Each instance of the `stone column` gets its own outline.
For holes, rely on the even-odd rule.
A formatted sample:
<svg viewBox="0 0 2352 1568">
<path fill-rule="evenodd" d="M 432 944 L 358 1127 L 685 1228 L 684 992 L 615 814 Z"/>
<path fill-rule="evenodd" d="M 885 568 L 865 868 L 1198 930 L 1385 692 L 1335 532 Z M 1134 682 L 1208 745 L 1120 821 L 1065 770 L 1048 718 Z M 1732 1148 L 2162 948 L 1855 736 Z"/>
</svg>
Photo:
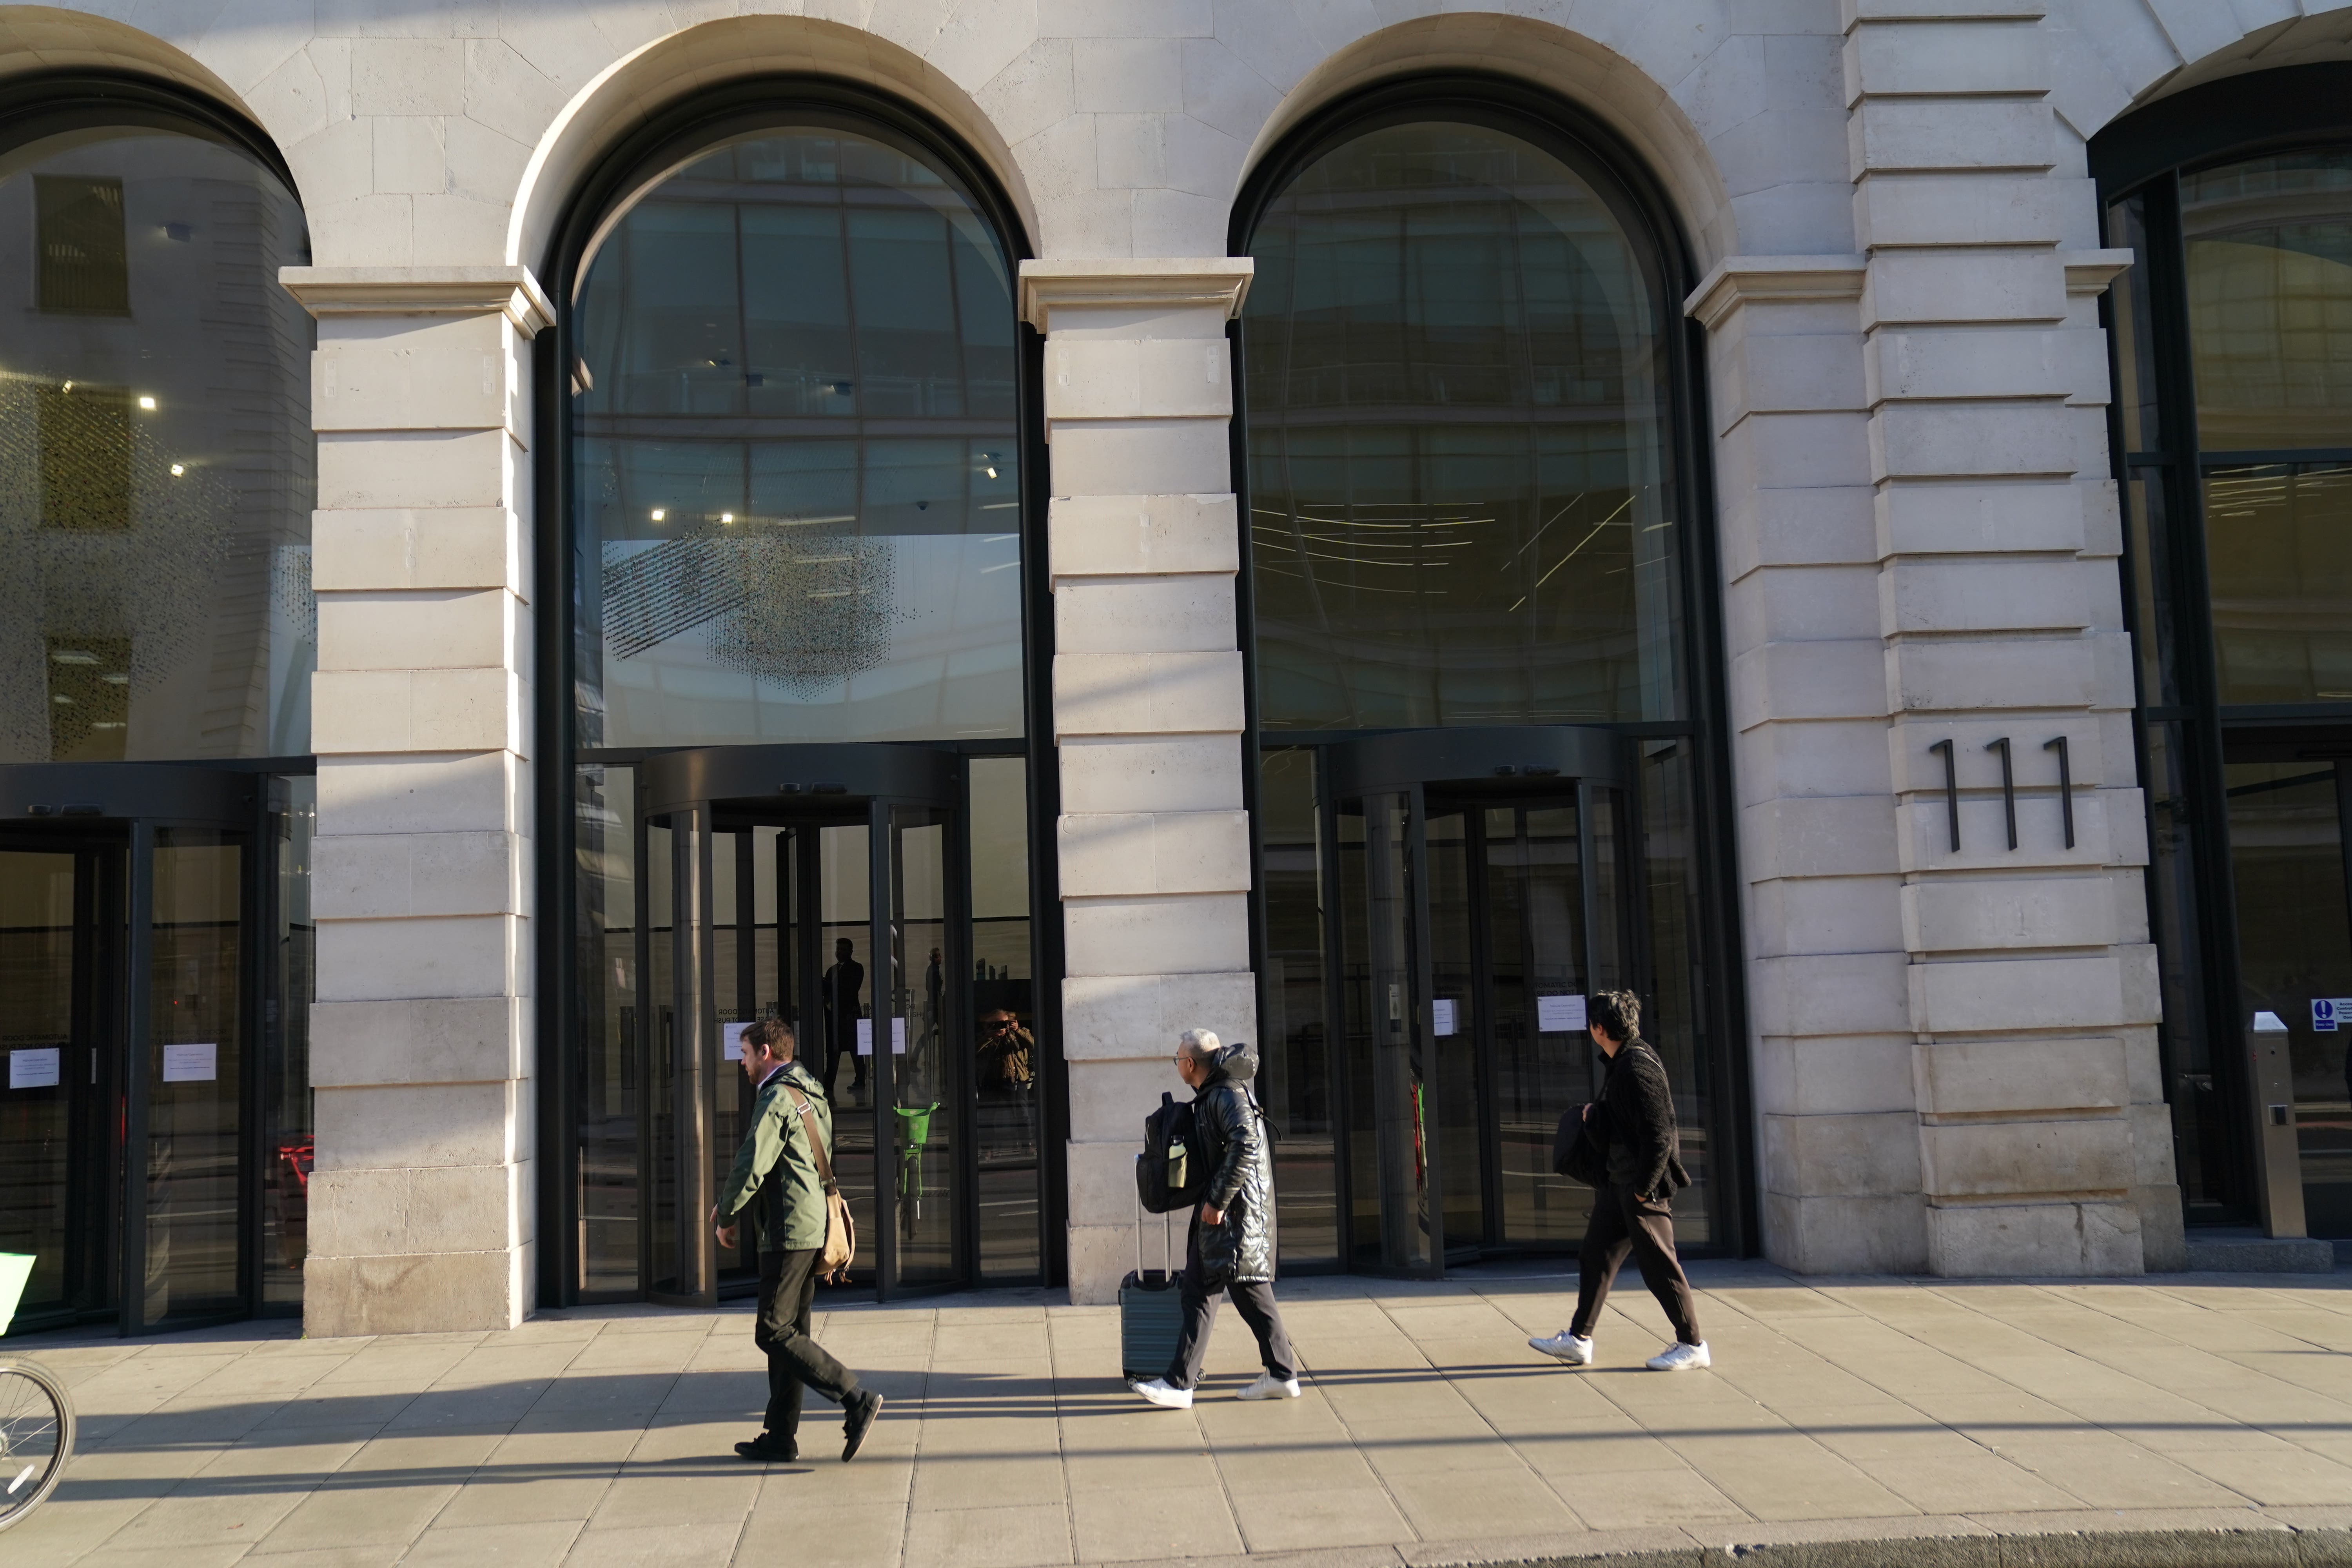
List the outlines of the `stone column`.
<svg viewBox="0 0 2352 1568">
<path fill-rule="evenodd" d="M 551 320 L 546 300 L 525 268 L 289 268 L 284 283 L 320 320 L 311 401 L 320 452 L 312 557 L 320 641 L 313 699 L 320 818 L 312 883 L 320 985 L 311 1021 L 318 1162 L 310 1187 L 305 1331 L 321 1336 L 510 1327 L 531 1310 L 533 1218 L 530 966 L 530 337 Z"/>
<path fill-rule="evenodd" d="M 1692 294 L 1688 310 L 1707 329 L 1738 806 L 1763 1241 L 1771 1259 L 1804 1272 L 1917 1271 L 1927 1259 L 1891 774 L 1867 418 L 1856 308 L 1865 271 L 1860 256 L 1737 257 L 1717 267 Z"/>
<path fill-rule="evenodd" d="M 1062 1032 L 1069 1078 L 1069 1289 L 1074 1303 L 1110 1301 L 1134 1255 L 1133 1162 L 1144 1119 L 1165 1090 L 1182 1091 L 1171 1062 L 1178 1033 L 1189 1026 L 1212 1027 L 1226 1039 L 1255 1039 L 1256 1007 L 1248 942 L 1249 835 L 1244 806 L 1244 689 L 1234 590 L 1241 539 L 1227 447 L 1233 404 L 1227 325 L 1253 272 L 1248 258 L 1191 260 L 1026 261 L 1021 270 L 1023 316 L 1045 334 L 1045 402 L 1051 465 L 1050 563 L 1055 598 L 1054 714 L 1063 808 L 1057 837 L 1066 950 Z"/>
<path fill-rule="evenodd" d="M 2106 372 L 2094 300 L 2128 255 L 2065 247 L 2096 244 L 2089 181 L 2059 174 L 2040 0 L 1845 0 L 1844 71 L 1858 247 L 1868 258 L 1861 309 L 1886 702 L 1928 1266 L 1937 1274 L 2126 1274 L 2180 1259 L 2179 1212 L 2157 1065 L 2158 989 L 2142 882 L 2146 824 L 2128 730 L 2133 690 L 2116 563 L 2120 535 L 2106 450 Z M 1959 847 L 1953 848 L 1943 742 L 1958 780 Z M 2014 787 L 2014 847 L 2000 746 L 2005 740 Z M 2058 742 L 2063 740 L 2074 790 L 2061 796 Z"/>
</svg>

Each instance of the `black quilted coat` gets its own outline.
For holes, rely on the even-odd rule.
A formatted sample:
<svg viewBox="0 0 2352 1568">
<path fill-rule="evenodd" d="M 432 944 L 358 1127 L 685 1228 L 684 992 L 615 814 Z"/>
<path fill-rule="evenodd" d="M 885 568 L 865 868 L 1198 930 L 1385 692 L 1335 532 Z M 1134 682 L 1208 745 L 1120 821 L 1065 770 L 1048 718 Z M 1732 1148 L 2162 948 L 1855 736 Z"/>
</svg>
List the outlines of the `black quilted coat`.
<svg viewBox="0 0 2352 1568">
<path fill-rule="evenodd" d="M 1194 1114 L 1209 1178 L 1205 1202 L 1224 1213 L 1221 1226 L 1204 1226 L 1194 1211 L 1192 1239 L 1204 1281 L 1214 1289 L 1234 1282 L 1273 1281 L 1276 1268 L 1273 1217 L 1273 1153 L 1266 1126 L 1247 1087 L 1259 1064 L 1246 1044 L 1238 1042 L 1219 1048 L 1210 1074 L 1194 1095 Z"/>
</svg>

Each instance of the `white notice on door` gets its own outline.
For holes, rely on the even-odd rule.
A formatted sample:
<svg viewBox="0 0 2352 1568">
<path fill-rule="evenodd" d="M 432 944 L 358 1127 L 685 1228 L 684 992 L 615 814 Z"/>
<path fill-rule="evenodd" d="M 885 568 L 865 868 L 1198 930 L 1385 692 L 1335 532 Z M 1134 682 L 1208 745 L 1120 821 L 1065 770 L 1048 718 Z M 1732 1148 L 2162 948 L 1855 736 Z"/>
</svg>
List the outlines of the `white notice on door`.
<svg viewBox="0 0 2352 1568">
<path fill-rule="evenodd" d="M 906 1055 L 908 1047 L 908 1019 L 902 1016 L 891 1018 L 891 1047 L 894 1055 Z"/>
<path fill-rule="evenodd" d="M 1438 998 L 1433 1002 L 1433 1033 L 1439 1037 L 1451 1037 L 1457 1033 L 1456 1003 L 1454 999 Z"/>
<path fill-rule="evenodd" d="M 873 1021 L 869 1018 L 861 1018 L 856 1021 L 856 1055 L 867 1058 L 873 1054 Z"/>
<path fill-rule="evenodd" d="M 1538 1027 L 1539 1033 L 1572 1032 L 1588 1028 L 1586 998 L 1583 994 L 1539 995 L 1538 999 Z"/>
<path fill-rule="evenodd" d="M 8 1088 L 12 1089 L 54 1087 L 60 1082 L 61 1047 L 45 1047 L 39 1048 L 12 1049 L 9 1053 Z"/>
<path fill-rule="evenodd" d="M 751 1026 L 747 1023 L 724 1023 L 722 1026 L 722 1058 L 730 1061 L 740 1061 L 742 1057 L 742 1037 L 745 1030 Z"/>
<path fill-rule="evenodd" d="M 215 1043 L 165 1044 L 163 1048 L 163 1080 L 166 1082 L 186 1082 L 215 1081 L 217 1077 L 217 1047 Z"/>
</svg>

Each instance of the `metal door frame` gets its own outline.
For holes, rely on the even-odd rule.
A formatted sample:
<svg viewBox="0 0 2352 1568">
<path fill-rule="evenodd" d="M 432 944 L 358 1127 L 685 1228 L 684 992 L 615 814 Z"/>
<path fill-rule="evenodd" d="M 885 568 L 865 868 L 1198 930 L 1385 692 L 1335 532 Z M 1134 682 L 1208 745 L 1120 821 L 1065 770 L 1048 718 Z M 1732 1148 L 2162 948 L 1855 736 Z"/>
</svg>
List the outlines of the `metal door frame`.
<svg viewBox="0 0 2352 1568">
<path fill-rule="evenodd" d="M 257 1151 L 262 1130 L 259 1008 L 268 976 L 264 926 L 270 909 L 262 827 L 268 802 L 265 773 L 184 763 L 68 763 L 0 764 L 0 818 L 12 843 L 37 848 L 43 839 L 98 850 L 100 884 L 109 879 L 104 864 L 117 853 L 123 931 L 119 945 L 103 941 L 94 899 L 91 931 L 117 952 L 96 958 L 101 968 L 91 988 L 94 1013 L 119 1020 L 120 1122 L 106 1152 L 108 1173 L 100 1186 L 114 1185 L 113 1284 L 119 1335 L 127 1337 L 156 1331 L 143 1316 L 148 1205 L 143 1160 L 132 1157 L 149 1142 L 150 1079 L 155 1057 L 152 1016 L 153 859 L 158 829 L 201 826 L 236 835 L 239 841 L 239 1120 L 236 1278 L 242 1301 L 229 1311 L 189 1317 L 170 1325 L 178 1329 L 250 1316 L 260 1305 Z M 77 927 L 84 913 L 78 890 Z"/>
<path fill-rule="evenodd" d="M 1433 787 L 1469 816 L 1481 793 L 1515 805 L 1546 790 L 1574 789 L 1578 813 L 1579 881 L 1583 917 L 1583 960 L 1588 993 L 1602 980 L 1592 806 L 1598 790 L 1612 789 L 1622 806 L 1611 828 L 1616 842 L 1619 888 L 1612 912 L 1620 943 L 1620 984 L 1646 975 L 1645 888 L 1633 862 L 1641 807 L 1632 752 L 1638 741 L 1609 729 L 1559 726 L 1541 729 L 1471 727 L 1389 732 L 1327 747 L 1328 770 L 1318 770 L 1318 814 L 1336 825 L 1340 802 L 1382 794 L 1402 794 L 1408 806 L 1405 849 L 1412 1000 L 1409 1028 L 1434 1066 L 1434 995 L 1429 889 L 1428 795 Z M 1447 1258 L 1443 1177 L 1445 1142 L 1435 1119 L 1424 1113 L 1422 1129 L 1429 1221 L 1429 1278 L 1443 1278 Z M 1356 1107 L 1341 1103 L 1338 1122 L 1341 1131 L 1335 1161 L 1340 1183 L 1339 1248 L 1343 1268 L 1366 1272 L 1354 1259 L 1353 1194 L 1347 1190 L 1357 1124 Z M 1481 1006 L 1472 1044 L 1480 1083 L 1479 1142 L 1472 1156 L 1486 1173 L 1494 1132 L 1489 1011 Z M 1341 927 L 1349 916 L 1336 900 L 1325 939 L 1327 973 L 1344 984 Z M 1482 1184 L 1484 1226 L 1491 1237 L 1499 1196 L 1490 1183 Z M 1473 954 L 1484 954 L 1484 920 L 1474 921 Z M 1517 1250 L 1481 1237 L 1463 1248 Z M 1483 868 L 1472 868 L 1473 887 L 1484 889 Z M 1482 964 L 1478 983 L 1490 990 L 1490 977 Z M 1344 1098 L 1349 1075 L 1336 1073 Z"/>
<path fill-rule="evenodd" d="M 646 864 L 646 826 L 655 817 L 669 817 L 673 826 L 671 999 L 679 1068 L 673 1086 L 680 1150 L 691 1142 L 700 1157 L 681 1157 L 677 1219 L 679 1289 L 667 1293 L 651 1289 L 652 1248 L 642 1248 L 648 1299 L 667 1304 L 711 1308 L 719 1300 L 716 1241 L 704 1219 L 714 1201 L 718 1074 L 708 1070 L 719 1057 L 711 838 L 719 814 L 847 824 L 863 811 L 867 831 L 869 990 L 875 1026 L 869 1066 L 875 1156 L 872 1251 L 877 1300 L 931 1290 L 897 1289 L 895 1129 L 889 1125 L 894 1085 L 885 989 L 892 983 L 890 832 L 893 809 L 910 805 L 940 811 L 948 824 L 945 965 L 956 973 L 969 900 L 962 754 L 920 744 L 870 742 L 714 747 L 660 753 L 646 759 L 640 771 L 636 803 L 639 864 Z M 973 1198 L 968 1109 L 959 1096 L 953 1122 L 961 1199 L 952 1225 L 958 1285 L 963 1282 L 976 1242 L 967 1223 Z M 656 1006 L 639 1007 L 640 1060 L 646 1064 L 643 1117 L 651 1117 Z M 650 977 L 649 877 L 637 878 L 639 972 Z M 658 1146 L 646 1128 L 640 1214 L 654 1224 L 652 1188 Z M 793 900 L 813 892 L 821 870 L 805 855 Z M 822 945 L 816 922 L 810 922 L 803 945 Z M 680 1005 L 689 979 L 699 1001 L 690 1009 Z"/>
</svg>

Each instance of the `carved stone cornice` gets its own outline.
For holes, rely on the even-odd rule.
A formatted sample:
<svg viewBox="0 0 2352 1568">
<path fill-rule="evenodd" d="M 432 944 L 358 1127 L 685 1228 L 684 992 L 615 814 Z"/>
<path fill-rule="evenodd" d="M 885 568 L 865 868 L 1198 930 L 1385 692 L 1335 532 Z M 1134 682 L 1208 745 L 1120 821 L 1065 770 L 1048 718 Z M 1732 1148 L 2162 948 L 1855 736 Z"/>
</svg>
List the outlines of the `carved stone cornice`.
<svg viewBox="0 0 2352 1568">
<path fill-rule="evenodd" d="M 1685 300 L 1685 311 L 1710 331 L 1738 305 L 1753 300 L 1786 302 L 1860 299 L 1867 264 L 1860 255 L 1729 257 L 1712 268 Z"/>
<path fill-rule="evenodd" d="M 1050 334 L 1050 313 L 1056 308 L 1177 309 L 1204 307 L 1221 308 L 1228 318 L 1237 314 L 1254 273 L 1254 260 L 1247 258 L 1026 260 L 1019 267 L 1022 319 Z"/>
<path fill-rule="evenodd" d="M 554 321 L 553 309 L 529 268 L 519 266 L 467 267 L 289 267 L 280 269 L 280 284 L 316 317 L 362 315 L 456 315 L 504 314 L 524 336 L 533 335 Z"/>
</svg>

